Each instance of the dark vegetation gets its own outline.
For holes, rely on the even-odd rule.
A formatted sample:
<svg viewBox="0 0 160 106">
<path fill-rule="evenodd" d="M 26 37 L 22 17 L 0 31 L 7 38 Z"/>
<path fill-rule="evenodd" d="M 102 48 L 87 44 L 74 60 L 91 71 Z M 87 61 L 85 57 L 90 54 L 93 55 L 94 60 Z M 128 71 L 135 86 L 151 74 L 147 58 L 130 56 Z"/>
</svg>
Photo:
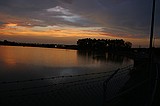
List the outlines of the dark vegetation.
<svg viewBox="0 0 160 106">
<path fill-rule="evenodd" d="M 72 49 L 84 50 L 91 51 L 100 51 L 115 50 L 127 50 L 131 48 L 132 47 L 132 43 L 128 42 L 125 42 L 125 41 L 121 39 L 122 40 L 115 39 L 117 40 L 103 39 L 97 39 L 99 40 L 87 38 L 85 39 L 80 39 L 77 41 L 77 45 L 72 45 L 56 44 L 48 44 L 32 43 L 25 43 L 15 42 L 4 40 L 5 41 L 0 41 L 0 45 L 18 46 L 23 46 L 38 47 L 54 48 L 57 48 Z"/>
<path fill-rule="evenodd" d="M 70 45 L 56 44 L 48 44 L 34 43 L 25 43 L 15 42 L 4 40 L 5 41 L 0 41 L 0 45 L 14 46 L 21 46 L 34 47 L 39 47 L 52 48 L 58 48 L 71 49 L 77 49 L 77 46 L 75 45 Z"/>
<path fill-rule="evenodd" d="M 116 40 L 104 39 L 97 39 L 99 40 L 93 39 L 88 38 L 86 39 L 79 39 L 77 42 L 77 46 L 79 50 L 86 50 L 101 51 L 108 51 L 108 50 L 112 51 L 115 50 L 113 51 L 122 50 L 127 50 L 131 49 L 132 45 L 132 43 L 130 42 L 125 42 L 124 40 L 120 39 L 121 40 L 117 39 Z"/>
</svg>

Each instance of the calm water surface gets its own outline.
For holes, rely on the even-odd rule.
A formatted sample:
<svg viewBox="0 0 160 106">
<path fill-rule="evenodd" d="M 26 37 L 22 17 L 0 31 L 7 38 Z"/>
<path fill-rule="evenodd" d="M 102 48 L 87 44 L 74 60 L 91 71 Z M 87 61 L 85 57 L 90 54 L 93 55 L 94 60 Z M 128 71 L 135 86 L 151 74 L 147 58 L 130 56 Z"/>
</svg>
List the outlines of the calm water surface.
<svg viewBox="0 0 160 106">
<path fill-rule="evenodd" d="M 97 72 L 108 71 L 115 70 L 118 68 L 126 66 L 133 64 L 133 60 L 126 57 L 119 56 L 107 53 L 91 53 L 74 50 L 58 49 L 43 48 L 27 47 L 20 47 L 4 46 L 0 46 L 0 81 L 4 81 L 19 80 L 37 78 L 54 76 L 71 75 L 88 73 Z"/>
</svg>

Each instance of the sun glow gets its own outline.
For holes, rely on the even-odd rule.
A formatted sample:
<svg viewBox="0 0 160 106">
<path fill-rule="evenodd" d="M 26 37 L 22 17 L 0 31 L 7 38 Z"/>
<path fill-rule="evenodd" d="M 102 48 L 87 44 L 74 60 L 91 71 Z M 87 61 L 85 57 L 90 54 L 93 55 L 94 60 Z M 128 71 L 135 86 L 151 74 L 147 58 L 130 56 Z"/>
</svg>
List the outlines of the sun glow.
<svg viewBox="0 0 160 106">
<path fill-rule="evenodd" d="M 16 27 L 17 25 L 18 24 L 10 23 L 9 24 L 5 24 L 6 27 Z"/>
</svg>

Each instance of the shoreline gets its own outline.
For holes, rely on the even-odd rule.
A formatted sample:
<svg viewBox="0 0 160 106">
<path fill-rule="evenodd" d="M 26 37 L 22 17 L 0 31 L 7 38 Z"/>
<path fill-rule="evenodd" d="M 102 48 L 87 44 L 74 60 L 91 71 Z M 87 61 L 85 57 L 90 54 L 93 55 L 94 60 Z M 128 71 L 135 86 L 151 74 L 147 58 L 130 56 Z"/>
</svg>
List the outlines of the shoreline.
<svg viewBox="0 0 160 106">
<path fill-rule="evenodd" d="M 46 48 L 52 48 L 63 49 L 67 49 L 78 50 L 77 47 L 77 45 L 71 45 L 57 44 L 46 44 L 32 43 L 21 43 L 9 42 L 5 43 L 0 41 L 0 46 L 14 46 L 27 47 L 33 47 Z"/>
<path fill-rule="evenodd" d="M 93 49 L 88 50 L 86 49 L 80 49 L 79 50 L 78 45 L 73 45 L 57 44 L 48 44 L 32 43 L 25 43 L 13 42 L 5 40 L 4 41 L 0 41 L 0 46 L 13 46 L 28 47 L 32 47 L 47 48 L 53 48 L 62 49 L 77 50 L 87 52 L 104 52 L 102 53 L 106 52 L 111 53 L 122 56 L 126 56 L 133 59 L 147 59 L 149 54 L 149 48 L 138 48 L 122 49 L 102 49 L 104 48 L 95 50 Z M 160 48 L 153 48 L 154 54 L 157 55 L 160 53 Z"/>
</svg>

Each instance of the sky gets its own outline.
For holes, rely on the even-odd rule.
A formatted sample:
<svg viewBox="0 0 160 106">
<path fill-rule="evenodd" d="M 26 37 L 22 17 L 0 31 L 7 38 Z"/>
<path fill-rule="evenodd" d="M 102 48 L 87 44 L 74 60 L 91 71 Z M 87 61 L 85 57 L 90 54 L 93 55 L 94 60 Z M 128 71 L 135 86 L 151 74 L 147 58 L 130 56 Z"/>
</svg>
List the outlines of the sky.
<svg viewBox="0 0 160 106">
<path fill-rule="evenodd" d="M 150 26 L 151 22 L 152 0 L 0 0 L 0 40 L 9 40 L 18 42 L 41 43 L 47 43 L 70 44 L 75 44 L 78 39 L 86 38 L 107 39 L 122 39 L 131 42 L 133 45 L 133 47 L 149 47 Z M 156 0 L 155 28 L 154 31 L 154 47 L 160 47 L 160 0 Z"/>
</svg>

